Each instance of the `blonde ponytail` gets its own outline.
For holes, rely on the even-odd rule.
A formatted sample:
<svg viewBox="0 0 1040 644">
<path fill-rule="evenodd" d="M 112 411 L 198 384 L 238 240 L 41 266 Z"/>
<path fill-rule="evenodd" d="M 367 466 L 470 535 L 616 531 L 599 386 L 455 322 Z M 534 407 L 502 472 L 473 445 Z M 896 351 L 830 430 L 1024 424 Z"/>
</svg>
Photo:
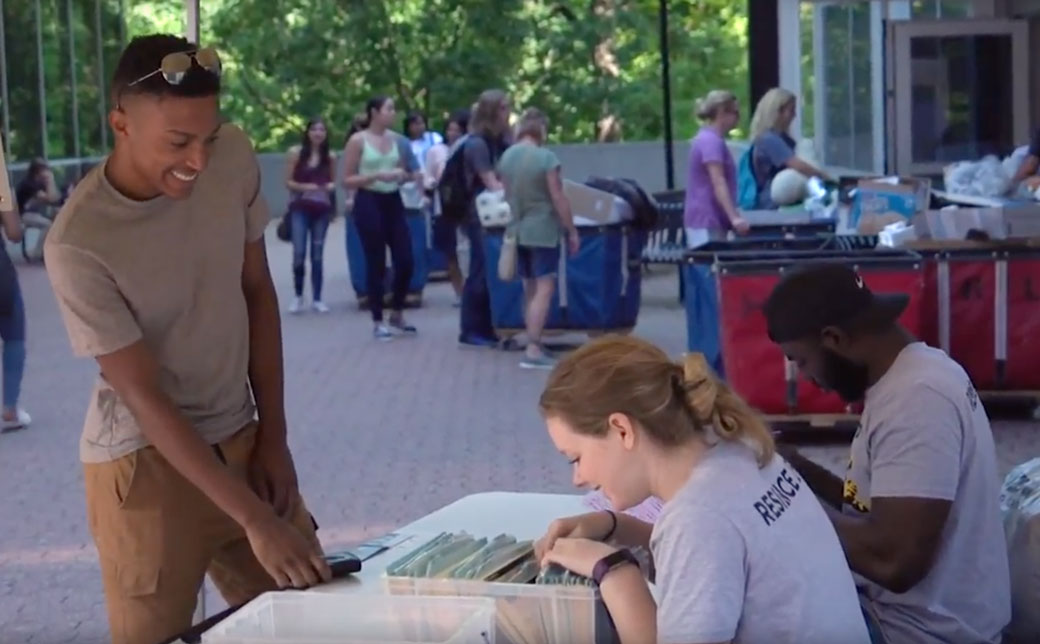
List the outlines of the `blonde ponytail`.
<svg viewBox="0 0 1040 644">
<path fill-rule="evenodd" d="M 632 336 L 608 335 L 593 341 L 564 357 L 551 373 L 540 399 L 540 409 L 544 416 L 563 418 L 577 433 L 593 436 L 605 436 L 608 430 L 607 418 L 614 413 L 623 413 L 640 425 L 655 442 L 666 447 L 680 446 L 696 436 L 702 436 L 710 442 L 718 439 L 742 442 L 757 453 L 759 464 L 764 465 L 772 459 L 775 449 L 771 434 L 761 417 L 714 374 L 701 353 L 690 354 L 680 363 L 676 363 L 661 349 L 646 341 Z"/>
<path fill-rule="evenodd" d="M 683 389 L 687 406 L 697 423 L 723 440 L 743 442 L 757 452 L 759 465 L 764 466 L 773 458 L 775 447 L 773 437 L 761 416 L 756 412 L 727 385 L 716 376 L 701 353 L 690 353 L 685 356 L 681 364 Z"/>
</svg>

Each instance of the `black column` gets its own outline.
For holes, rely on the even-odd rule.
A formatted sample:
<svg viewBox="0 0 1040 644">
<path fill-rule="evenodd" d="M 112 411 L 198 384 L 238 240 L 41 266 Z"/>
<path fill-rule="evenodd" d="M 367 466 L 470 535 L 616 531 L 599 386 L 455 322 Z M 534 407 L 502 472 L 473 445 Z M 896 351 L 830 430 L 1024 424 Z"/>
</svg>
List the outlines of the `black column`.
<svg viewBox="0 0 1040 644">
<path fill-rule="evenodd" d="M 673 140 L 670 67 L 668 0 L 659 0 L 659 40 L 661 71 L 663 114 L 665 149 L 666 186 L 668 190 L 673 190 L 675 186 L 674 175 Z"/>
<path fill-rule="evenodd" d="M 779 49 L 778 0 L 747 0 L 748 24 L 748 63 L 750 85 L 749 104 L 746 109 L 749 113 L 753 111 L 759 99 L 770 89 L 779 85 Z"/>
</svg>

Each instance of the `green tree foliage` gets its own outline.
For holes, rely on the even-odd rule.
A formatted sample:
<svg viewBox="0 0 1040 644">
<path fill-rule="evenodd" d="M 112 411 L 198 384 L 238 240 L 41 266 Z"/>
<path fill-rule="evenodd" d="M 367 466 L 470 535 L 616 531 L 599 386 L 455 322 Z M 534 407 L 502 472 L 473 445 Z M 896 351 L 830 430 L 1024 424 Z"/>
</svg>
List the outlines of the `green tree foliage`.
<svg viewBox="0 0 1040 644">
<path fill-rule="evenodd" d="M 225 113 L 249 132 L 260 150 L 280 150 L 296 140 L 306 119 L 319 114 L 329 122 L 338 146 L 351 120 L 371 95 L 384 94 L 395 97 L 400 111 L 422 109 L 438 129 L 449 112 L 470 105 L 482 90 L 498 86 L 513 95 L 515 107 L 538 106 L 550 115 L 553 140 L 564 142 L 659 139 L 663 134 L 657 0 L 223 0 L 202 1 L 202 40 L 217 47 L 225 62 Z M 154 31 L 183 31 L 183 0 L 42 0 L 49 156 L 71 156 L 78 147 L 83 156 L 103 152 L 99 100 L 124 38 Z M 669 5 L 674 128 L 677 137 L 689 137 L 696 128 L 691 108 L 696 98 L 715 88 L 733 89 L 747 106 L 746 0 L 670 0 Z M 9 77 L 12 148 L 17 159 L 42 153 L 38 107 L 33 0 L 3 1 Z M 68 29 L 76 55 L 75 76 L 80 129 L 78 141 L 73 134 Z M 97 65 L 99 23 L 104 64 Z"/>
</svg>

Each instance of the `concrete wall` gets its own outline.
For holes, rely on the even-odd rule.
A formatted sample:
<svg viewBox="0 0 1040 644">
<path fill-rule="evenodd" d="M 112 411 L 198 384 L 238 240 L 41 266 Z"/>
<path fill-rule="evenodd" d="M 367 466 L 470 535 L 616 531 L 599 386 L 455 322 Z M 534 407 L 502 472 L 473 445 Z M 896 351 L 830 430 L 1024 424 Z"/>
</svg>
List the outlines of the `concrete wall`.
<svg viewBox="0 0 1040 644">
<path fill-rule="evenodd" d="M 634 142 L 606 144 L 571 144 L 551 146 L 561 160 L 565 177 L 580 182 L 591 176 L 623 177 L 633 179 L 649 192 L 658 192 L 666 189 L 664 146 L 662 142 Z M 276 217 L 286 209 L 288 196 L 284 184 L 286 167 L 284 154 L 261 154 L 260 161 L 263 181 L 262 191 Z M 688 140 L 674 143 L 675 181 L 676 188 L 685 188 L 689 145 Z M 730 147 L 736 160 L 747 145 L 741 142 L 731 142 Z M 337 179 L 340 175 L 341 169 L 337 169 Z"/>
</svg>

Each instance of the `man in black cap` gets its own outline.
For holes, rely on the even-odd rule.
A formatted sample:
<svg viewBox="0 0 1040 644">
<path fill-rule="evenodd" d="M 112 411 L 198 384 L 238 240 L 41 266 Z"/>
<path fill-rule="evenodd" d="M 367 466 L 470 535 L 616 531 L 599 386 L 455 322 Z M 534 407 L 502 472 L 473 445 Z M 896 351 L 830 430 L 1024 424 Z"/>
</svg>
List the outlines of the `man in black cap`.
<svg viewBox="0 0 1040 644">
<path fill-rule="evenodd" d="M 908 294 L 873 294 L 854 270 L 841 264 L 815 264 L 784 276 L 763 307 L 770 337 L 808 378 L 850 402 L 865 402 L 860 424 L 852 443 L 847 471 L 842 479 L 783 445 L 780 450 L 825 504 L 855 576 L 874 634 L 889 643 L 998 642 L 1010 618 L 1010 585 L 1005 541 L 998 502 L 999 488 L 994 442 L 987 415 L 966 372 L 943 352 L 916 340 L 897 321 L 909 302 Z"/>
</svg>

